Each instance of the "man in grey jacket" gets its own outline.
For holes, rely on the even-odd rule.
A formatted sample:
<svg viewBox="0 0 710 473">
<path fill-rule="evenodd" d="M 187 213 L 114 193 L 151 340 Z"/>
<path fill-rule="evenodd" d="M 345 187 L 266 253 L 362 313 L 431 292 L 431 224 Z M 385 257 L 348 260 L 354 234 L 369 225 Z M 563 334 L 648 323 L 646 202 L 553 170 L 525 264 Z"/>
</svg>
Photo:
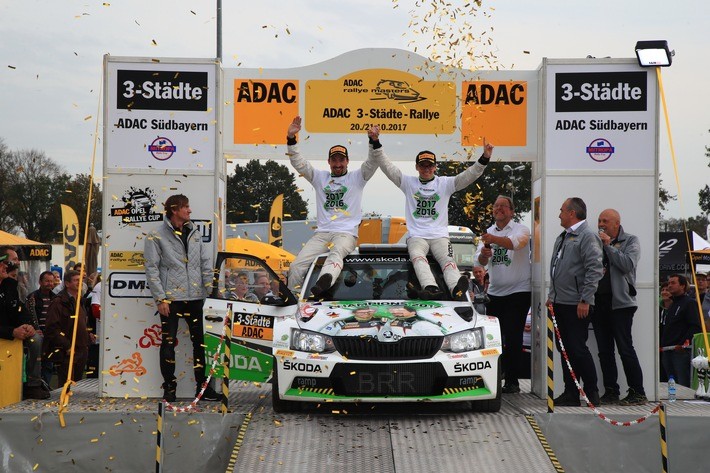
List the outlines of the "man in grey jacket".
<svg viewBox="0 0 710 473">
<path fill-rule="evenodd" d="M 641 405 L 648 402 L 643 385 L 643 373 L 633 345 L 632 334 L 633 317 L 637 308 L 635 282 L 637 264 L 640 257 L 640 243 L 636 236 L 625 233 L 620 223 L 620 214 L 615 209 L 606 209 L 599 214 L 598 221 L 599 236 L 603 245 L 603 260 L 604 274 L 599 283 L 595 298 L 595 310 L 591 319 L 597 343 L 605 393 L 601 398 L 602 404 Z M 629 387 L 628 396 L 619 401 L 618 369 L 616 364 L 615 344 L 618 349 Z"/>
<path fill-rule="evenodd" d="M 191 211 L 188 198 L 182 194 L 169 196 L 165 203 L 165 221 L 146 238 L 144 252 L 146 277 L 161 320 L 162 334 L 162 341 L 160 349 L 160 367 L 163 378 L 164 399 L 169 402 L 175 402 L 177 381 L 175 375 L 175 343 L 180 318 L 185 320 L 189 328 L 193 349 L 194 374 L 197 386 L 196 395 L 200 392 L 206 379 L 205 370 L 205 356 L 203 343 L 203 305 L 208 289 L 212 283 L 212 258 L 202 243 L 202 236 L 197 228 L 190 220 Z M 216 402 L 221 397 L 210 387 L 206 387 L 202 399 Z"/>
<path fill-rule="evenodd" d="M 583 380 L 585 393 L 592 404 L 599 405 L 599 400 L 596 370 L 592 356 L 586 344 L 588 336 L 589 316 L 593 311 L 598 283 L 603 274 L 601 241 L 597 233 L 590 229 L 586 220 L 586 205 L 581 198 L 573 197 L 565 200 L 560 209 L 560 224 L 566 229 L 558 237 L 555 243 L 550 267 L 551 285 L 548 297 L 547 305 L 552 304 L 558 328 L 572 367 L 578 379 Z M 565 391 L 553 400 L 556 406 L 580 406 L 580 397 L 567 365 L 563 359 L 562 363 Z M 562 351 L 558 340 L 558 349 Z"/>
</svg>

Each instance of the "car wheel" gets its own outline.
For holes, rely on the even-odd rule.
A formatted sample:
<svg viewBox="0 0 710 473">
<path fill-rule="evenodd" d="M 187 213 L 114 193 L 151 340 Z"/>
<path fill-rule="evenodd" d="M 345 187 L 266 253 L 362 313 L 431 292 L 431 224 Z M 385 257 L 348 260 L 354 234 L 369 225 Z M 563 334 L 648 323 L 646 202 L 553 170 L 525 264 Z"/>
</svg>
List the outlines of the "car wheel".
<svg viewBox="0 0 710 473">
<path fill-rule="evenodd" d="M 294 401 L 282 400 L 279 396 L 277 361 L 275 357 L 273 359 L 273 371 L 271 383 L 272 385 L 272 408 L 275 413 L 286 413 L 295 412 L 300 409 L 300 404 Z"/>
<path fill-rule="evenodd" d="M 500 358 L 498 361 L 497 390 L 497 396 L 493 399 L 475 401 L 471 401 L 473 412 L 497 412 L 500 410 L 502 403 L 502 366 Z"/>
</svg>

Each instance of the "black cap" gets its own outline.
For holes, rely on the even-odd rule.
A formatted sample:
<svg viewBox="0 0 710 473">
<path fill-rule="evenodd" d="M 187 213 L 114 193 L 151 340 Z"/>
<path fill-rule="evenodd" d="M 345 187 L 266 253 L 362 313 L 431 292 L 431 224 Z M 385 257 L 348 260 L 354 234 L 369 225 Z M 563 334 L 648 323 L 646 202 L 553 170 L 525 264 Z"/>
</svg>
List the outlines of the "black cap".
<svg viewBox="0 0 710 473">
<path fill-rule="evenodd" d="M 421 151 L 416 157 L 415 164 L 419 164 L 423 162 L 432 163 L 432 164 L 436 164 L 436 157 L 434 153 L 430 151 L 426 150 L 425 151 Z"/>
<path fill-rule="evenodd" d="M 336 145 L 332 147 L 331 147 L 329 151 L 329 156 L 328 154 L 329 159 L 337 155 L 343 156 L 347 159 L 349 159 L 347 148 L 341 145 Z"/>
</svg>

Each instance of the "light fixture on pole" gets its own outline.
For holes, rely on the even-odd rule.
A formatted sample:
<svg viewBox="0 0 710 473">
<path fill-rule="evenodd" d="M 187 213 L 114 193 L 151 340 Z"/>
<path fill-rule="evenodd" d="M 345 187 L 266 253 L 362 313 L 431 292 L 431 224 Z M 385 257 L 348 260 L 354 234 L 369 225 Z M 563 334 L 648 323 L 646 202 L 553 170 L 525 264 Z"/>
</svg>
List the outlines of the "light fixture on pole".
<svg viewBox="0 0 710 473">
<path fill-rule="evenodd" d="M 508 184 L 510 191 L 510 196 L 513 201 L 515 200 L 514 197 L 515 183 L 514 185 L 515 177 L 515 171 L 522 171 L 525 169 L 525 165 L 520 165 L 514 168 L 507 164 L 503 166 L 503 170 L 510 173 L 510 181 Z"/>
<path fill-rule="evenodd" d="M 667 40 L 652 40 L 650 41 L 639 41 L 636 43 L 635 50 L 639 65 L 642 67 L 667 67 L 671 65 L 673 56 L 675 55 L 675 51 L 670 51 Z"/>
</svg>

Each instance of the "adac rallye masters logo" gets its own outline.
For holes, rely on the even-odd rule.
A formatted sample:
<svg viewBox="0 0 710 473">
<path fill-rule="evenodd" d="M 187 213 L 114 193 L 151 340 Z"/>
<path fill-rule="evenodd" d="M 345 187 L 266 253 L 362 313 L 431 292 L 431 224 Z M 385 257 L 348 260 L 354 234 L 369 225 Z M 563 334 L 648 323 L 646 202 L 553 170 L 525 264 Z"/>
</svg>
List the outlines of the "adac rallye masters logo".
<svg viewBox="0 0 710 473">
<path fill-rule="evenodd" d="M 155 211 L 156 201 L 156 194 L 151 188 L 147 187 L 142 189 L 131 187 L 122 195 L 120 202 L 124 206 L 111 208 L 110 215 L 114 217 L 121 217 L 122 226 L 126 226 L 137 223 L 156 222 L 163 220 L 163 213 Z"/>
</svg>

